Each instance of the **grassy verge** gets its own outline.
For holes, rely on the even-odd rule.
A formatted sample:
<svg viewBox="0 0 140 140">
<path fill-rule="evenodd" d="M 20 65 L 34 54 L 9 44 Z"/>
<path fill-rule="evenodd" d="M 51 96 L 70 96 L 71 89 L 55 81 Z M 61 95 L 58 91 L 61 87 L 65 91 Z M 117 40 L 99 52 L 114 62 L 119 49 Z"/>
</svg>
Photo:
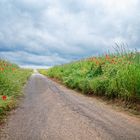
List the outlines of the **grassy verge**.
<svg viewBox="0 0 140 140">
<path fill-rule="evenodd" d="M 107 54 L 103 56 L 99 57 L 92 57 L 87 59 L 59 66 L 56 66 L 47 70 L 40 70 L 40 73 L 46 75 L 51 78 L 54 78 L 60 81 L 67 86 L 73 89 L 79 90 L 83 93 L 89 95 L 93 95 L 106 97 L 109 99 L 115 100 L 113 99 L 121 100 L 126 103 L 135 104 L 139 104 L 140 102 L 140 55 L 138 52 L 120 53 L 119 52 L 116 54 Z"/>
<path fill-rule="evenodd" d="M 2 121 L 2 117 L 3 119 L 7 112 L 8 111 L 15 107 L 17 99 L 21 94 L 22 96 L 22 90 L 23 86 L 26 82 L 29 76 L 31 75 L 32 71 L 33 70 L 22 69 L 20 68 L 16 65 L 6 61 L 2 60 L 0 60 L 0 121 Z"/>
</svg>

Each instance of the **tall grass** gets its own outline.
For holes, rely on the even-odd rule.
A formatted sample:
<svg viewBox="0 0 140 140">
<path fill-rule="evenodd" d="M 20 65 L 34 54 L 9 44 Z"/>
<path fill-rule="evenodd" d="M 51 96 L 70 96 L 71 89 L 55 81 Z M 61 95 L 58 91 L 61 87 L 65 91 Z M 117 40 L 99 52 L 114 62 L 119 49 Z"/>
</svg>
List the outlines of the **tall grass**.
<svg viewBox="0 0 140 140">
<path fill-rule="evenodd" d="M 18 66 L 7 61 L 1 60 L 0 61 L 0 117 L 4 114 L 6 110 L 9 110 L 15 106 L 16 101 L 17 97 L 21 95 L 22 94 L 22 90 L 23 86 L 32 72 L 32 70 L 22 69 L 18 67 Z M 4 95 L 6 98 L 6 100 L 3 100 Z"/>
<path fill-rule="evenodd" d="M 126 101 L 130 101 L 132 102 L 139 101 L 140 99 L 140 54 L 137 52 L 129 52 L 122 48 L 121 49 L 117 48 L 117 53 L 113 54 L 107 54 L 103 56 L 99 57 L 92 57 L 85 60 L 75 62 L 59 66 L 56 66 L 50 69 L 43 73 L 52 78 L 55 78 L 59 80 L 67 86 L 71 88 L 80 90 L 81 91 L 85 94 L 90 94 L 102 96 L 106 96 L 106 97 L 114 99 L 115 98 L 122 99 Z"/>
</svg>

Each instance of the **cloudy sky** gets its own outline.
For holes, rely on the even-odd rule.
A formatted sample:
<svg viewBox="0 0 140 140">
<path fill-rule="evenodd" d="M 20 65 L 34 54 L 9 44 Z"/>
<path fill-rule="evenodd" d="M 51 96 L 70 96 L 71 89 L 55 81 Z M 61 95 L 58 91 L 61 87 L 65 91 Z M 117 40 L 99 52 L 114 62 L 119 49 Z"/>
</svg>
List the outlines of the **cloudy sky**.
<svg viewBox="0 0 140 140">
<path fill-rule="evenodd" d="M 129 48 L 132 49 L 136 48 L 140 49 L 140 0 L 0 0 L 0 57 L 8 59 L 20 65 L 25 66 L 53 66 L 53 65 L 65 63 L 82 58 L 94 55 L 102 54 L 108 50 L 112 51 L 112 47 L 115 43 L 127 43 Z"/>
</svg>

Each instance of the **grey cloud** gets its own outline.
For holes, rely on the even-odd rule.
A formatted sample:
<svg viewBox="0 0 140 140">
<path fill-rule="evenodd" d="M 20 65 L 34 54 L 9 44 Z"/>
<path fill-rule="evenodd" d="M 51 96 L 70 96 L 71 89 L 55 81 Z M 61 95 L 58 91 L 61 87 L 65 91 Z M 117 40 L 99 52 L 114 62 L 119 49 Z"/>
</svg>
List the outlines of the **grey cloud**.
<svg viewBox="0 0 140 140">
<path fill-rule="evenodd" d="M 51 1 L 47 0 L 5 0 L 0 2 L 0 55 L 9 59 L 21 65 L 33 64 L 36 65 L 52 65 L 64 63 L 77 59 L 90 56 L 95 55 L 101 54 L 109 49 L 112 50 L 111 46 L 116 42 L 120 43 L 122 42 L 128 44 L 130 48 L 140 48 L 140 13 L 139 9 L 140 3 L 138 0 L 105 0 L 107 1 L 99 0 L 66 0 L 68 1 L 60 0 L 55 0 Z M 18 56 L 22 54 L 23 58 Z"/>
</svg>

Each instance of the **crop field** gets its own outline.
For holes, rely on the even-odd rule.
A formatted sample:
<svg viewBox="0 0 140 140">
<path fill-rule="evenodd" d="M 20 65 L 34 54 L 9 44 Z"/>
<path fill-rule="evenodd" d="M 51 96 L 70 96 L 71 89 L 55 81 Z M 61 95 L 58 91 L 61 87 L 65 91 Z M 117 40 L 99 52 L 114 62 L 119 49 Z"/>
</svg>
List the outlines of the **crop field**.
<svg viewBox="0 0 140 140">
<path fill-rule="evenodd" d="M 23 94 L 22 93 L 23 85 L 24 85 L 28 77 L 31 75 L 32 71 L 33 70 L 22 69 L 18 67 L 18 66 L 7 61 L 1 60 L 0 61 L 0 121 L 9 109 L 10 111 L 14 106 L 15 108 L 17 97 L 18 97 Z"/>
<path fill-rule="evenodd" d="M 136 52 L 123 52 L 119 53 L 119 50 L 117 53 L 113 54 L 106 54 L 102 56 L 98 57 L 92 57 L 84 60 L 78 61 L 63 65 L 57 66 L 51 68 L 46 71 L 44 70 L 40 70 L 41 73 L 51 78 L 54 78 L 60 81 L 67 86 L 73 89 L 79 90 L 86 94 L 102 96 L 113 99 L 119 99 L 123 101 L 135 103 L 140 101 L 140 56 L 139 52 L 135 51 Z"/>
</svg>

